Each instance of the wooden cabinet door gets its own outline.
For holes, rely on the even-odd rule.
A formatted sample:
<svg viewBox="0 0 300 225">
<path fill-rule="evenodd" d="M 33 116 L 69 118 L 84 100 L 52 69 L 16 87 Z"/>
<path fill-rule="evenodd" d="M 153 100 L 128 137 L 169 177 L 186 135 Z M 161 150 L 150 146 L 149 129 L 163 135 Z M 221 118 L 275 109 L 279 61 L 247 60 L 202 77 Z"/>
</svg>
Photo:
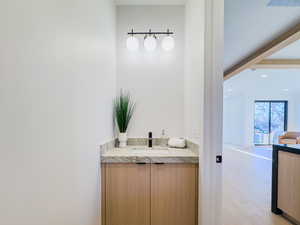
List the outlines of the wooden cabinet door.
<svg viewBox="0 0 300 225">
<path fill-rule="evenodd" d="M 198 174 L 197 169 L 197 165 L 193 164 L 152 164 L 151 167 L 151 225 L 197 225 L 198 204 L 197 189 L 198 189 L 197 176 Z"/>
<path fill-rule="evenodd" d="M 278 208 L 284 211 L 285 213 L 300 222 L 300 175 L 299 177 L 300 171 L 300 155 L 287 152 L 279 151 L 278 160 Z"/>
<path fill-rule="evenodd" d="M 106 195 L 106 225 L 150 225 L 150 164 L 106 164 L 106 189 L 105 187 Z"/>
<path fill-rule="evenodd" d="M 106 185 L 106 181 L 105 177 L 106 173 L 106 164 L 101 164 L 101 225 L 105 225 L 106 217 L 106 193 L 105 189 Z"/>
</svg>

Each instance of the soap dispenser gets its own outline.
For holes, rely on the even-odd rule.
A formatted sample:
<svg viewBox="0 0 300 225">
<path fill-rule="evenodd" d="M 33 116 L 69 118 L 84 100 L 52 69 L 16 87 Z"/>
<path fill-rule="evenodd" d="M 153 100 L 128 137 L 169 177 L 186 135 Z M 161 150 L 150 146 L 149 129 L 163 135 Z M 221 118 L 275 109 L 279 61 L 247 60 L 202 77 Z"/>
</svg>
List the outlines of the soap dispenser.
<svg viewBox="0 0 300 225">
<path fill-rule="evenodd" d="M 167 145 L 165 131 L 165 129 L 162 129 L 162 131 L 160 141 L 160 146 L 162 147 L 166 147 Z"/>
</svg>

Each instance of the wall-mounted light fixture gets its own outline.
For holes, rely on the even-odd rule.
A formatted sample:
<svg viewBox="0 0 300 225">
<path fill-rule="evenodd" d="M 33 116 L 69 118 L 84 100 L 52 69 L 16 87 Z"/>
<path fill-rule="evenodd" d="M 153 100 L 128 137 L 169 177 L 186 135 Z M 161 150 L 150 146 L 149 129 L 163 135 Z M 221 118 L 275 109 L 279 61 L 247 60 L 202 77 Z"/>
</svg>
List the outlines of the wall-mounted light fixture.
<svg viewBox="0 0 300 225">
<path fill-rule="evenodd" d="M 137 38 L 133 36 L 131 36 L 127 38 L 127 42 L 126 43 L 128 50 L 133 51 L 134 51 L 138 50 L 139 46 L 139 42 Z"/>
<path fill-rule="evenodd" d="M 153 51 L 156 49 L 157 45 L 157 36 L 160 35 L 166 35 L 163 40 L 162 43 L 162 47 L 165 51 L 169 51 L 173 49 L 175 47 L 175 43 L 174 39 L 171 35 L 175 33 L 169 31 L 169 29 L 168 28 L 166 32 L 152 32 L 151 29 L 147 32 L 134 32 L 132 28 L 131 32 L 128 32 L 128 35 L 130 35 L 127 39 L 127 48 L 132 51 L 138 50 L 139 46 L 138 39 L 133 36 L 136 35 L 144 35 L 144 46 L 147 51 Z"/>
<path fill-rule="evenodd" d="M 166 38 L 165 36 L 162 42 L 162 47 L 165 51 L 169 51 L 173 49 L 175 47 L 175 43 L 174 38 L 170 36 L 166 36 Z"/>
</svg>

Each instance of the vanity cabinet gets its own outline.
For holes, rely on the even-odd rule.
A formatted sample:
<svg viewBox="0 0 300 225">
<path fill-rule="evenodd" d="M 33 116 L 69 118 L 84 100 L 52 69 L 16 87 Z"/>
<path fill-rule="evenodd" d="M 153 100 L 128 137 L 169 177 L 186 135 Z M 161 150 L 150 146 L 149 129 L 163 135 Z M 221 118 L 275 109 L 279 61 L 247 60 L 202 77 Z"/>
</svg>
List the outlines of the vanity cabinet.
<svg viewBox="0 0 300 225">
<path fill-rule="evenodd" d="M 151 166 L 151 223 L 154 225 L 195 225 L 197 221 L 197 201 L 198 203 L 197 192 L 198 185 L 197 178 L 197 168 L 195 164 L 169 164 L 155 165 L 155 164 Z"/>
<path fill-rule="evenodd" d="M 122 163 L 118 164 L 114 163 L 107 163 L 102 166 L 102 184 L 104 184 L 102 190 L 102 225 L 193 225 L 197 225 L 198 205 L 198 164 L 144 164 Z"/>
<path fill-rule="evenodd" d="M 106 173 L 106 166 L 105 164 L 101 164 L 101 225 L 105 225 L 106 219 L 106 205 L 105 207 L 106 201 L 106 184 L 105 179 L 106 181 L 105 177 Z"/>
<path fill-rule="evenodd" d="M 105 199 L 105 209 L 106 225 L 150 225 L 150 164 L 106 164 L 105 181 L 106 190 Z"/>
</svg>

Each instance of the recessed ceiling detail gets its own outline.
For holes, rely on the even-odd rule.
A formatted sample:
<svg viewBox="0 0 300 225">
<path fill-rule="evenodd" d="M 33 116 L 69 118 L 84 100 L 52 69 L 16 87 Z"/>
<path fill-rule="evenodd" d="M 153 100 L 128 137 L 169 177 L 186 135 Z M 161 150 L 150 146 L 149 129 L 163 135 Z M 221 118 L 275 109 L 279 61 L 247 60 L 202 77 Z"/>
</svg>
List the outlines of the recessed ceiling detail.
<svg viewBox="0 0 300 225">
<path fill-rule="evenodd" d="M 118 5 L 185 5 L 186 1 L 187 0 L 114 0 L 115 4 Z"/>
<path fill-rule="evenodd" d="M 299 7 L 300 5 L 300 0 L 271 0 L 268 5 L 269 6 L 277 6 L 292 7 Z"/>
</svg>

